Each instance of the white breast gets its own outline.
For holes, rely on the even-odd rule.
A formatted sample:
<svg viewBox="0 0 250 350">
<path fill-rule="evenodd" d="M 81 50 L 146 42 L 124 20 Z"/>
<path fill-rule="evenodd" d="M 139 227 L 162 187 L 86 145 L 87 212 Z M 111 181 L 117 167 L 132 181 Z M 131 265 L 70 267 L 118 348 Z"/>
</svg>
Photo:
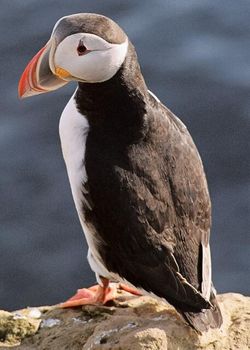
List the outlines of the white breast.
<svg viewBox="0 0 250 350">
<path fill-rule="evenodd" d="M 89 126 L 87 119 L 77 111 L 73 95 L 66 106 L 61 116 L 59 126 L 59 132 L 60 136 L 63 155 L 66 165 L 69 179 L 74 200 L 77 210 L 81 209 L 82 202 L 84 199 L 82 193 L 81 195 L 80 187 L 86 183 L 87 179 L 86 171 L 84 162 L 85 156 L 86 139 L 88 134 Z M 85 204 L 89 205 L 88 203 Z"/>
<path fill-rule="evenodd" d="M 63 156 L 65 161 L 73 198 L 84 233 L 89 247 L 88 258 L 89 263 L 92 269 L 96 274 L 98 282 L 100 282 L 99 276 L 109 277 L 109 273 L 104 266 L 98 253 L 96 247 L 96 237 L 92 231 L 91 233 L 91 228 L 85 221 L 83 208 L 83 204 L 90 209 L 92 208 L 84 196 L 84 185 L 87 181 L 87 176 L 85 166 L 85 157 L 86 141 L 89 129 L 89 125 L 87 120 L 83 115 L 78 112 L 73 95 L 66 106 L 61 116 L 59 126 L 59 131 L 61 142 Z"/>
</svg>

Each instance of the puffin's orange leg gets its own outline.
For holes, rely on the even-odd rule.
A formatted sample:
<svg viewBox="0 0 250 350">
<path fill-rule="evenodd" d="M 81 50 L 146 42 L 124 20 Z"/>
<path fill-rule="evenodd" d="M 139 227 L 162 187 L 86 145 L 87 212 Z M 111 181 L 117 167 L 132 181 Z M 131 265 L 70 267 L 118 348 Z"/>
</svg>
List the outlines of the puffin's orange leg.
<svg viewBox="0 0 250 350">
<path fill-rule="evenodd" d="M 114 300 L 118 295 L 117 289 L 121 289 L 134 295 L 141 295 L 141 293 L 135 289 L 132 288 L 124 284 L 119 284 L 117 288 L 117 285 L 118 284 L 109 284 L 109 280 L 105 278 L 101 278 L 103 285 L 104 286 L 96 285 L 88 288 L 78 289 L 77 293 L 73 297 L 62 303 L 58 305 L 63 308 L 80 306 L 90 304 L 105 304 L 109 301 Z"/>
<path fill-rule="evenodd" d="M 134 288 L 122 283 L 120 283 L 119 286 L 119 288 L 129 293 L 135 295 L 140 296 L 143 294 L 140 291 Z"/>
</svg>

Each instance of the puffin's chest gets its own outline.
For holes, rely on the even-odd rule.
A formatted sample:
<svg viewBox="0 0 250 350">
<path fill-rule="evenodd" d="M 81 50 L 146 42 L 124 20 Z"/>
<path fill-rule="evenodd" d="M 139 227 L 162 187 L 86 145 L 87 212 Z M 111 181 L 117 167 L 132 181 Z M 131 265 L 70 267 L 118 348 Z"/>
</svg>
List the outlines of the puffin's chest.
<svg viewBox="0 0 250 350">
<path fill-rule="evenodd" d="M 71 189 L 74 201 L 82 227 L 89 247 L 88 256 L 88 260 L 92 269 L 96 273 L 97 281 L 100 275 L 108 277 L 109 273 L 106 269 L 97 249 L 97 244 L 99 240 L 99 235 L 92 225 L 87 225 L 85 218 L 85 210 L 83 210 L 83 206 L 91 211 L 92 209 L 86 197 L 85 186 L 88 181 L 85 166 L 85 160 L 86 142 L 89 130 L 88 120 L 78 112 L 75 105 L 74 96 L 73 96 L 65 108 L 60 119 L 59 130 L 63 156 L 65 161 L 70 184 Z"/>
<path fill-rule="evenodd" d="M 84 186 L 87 181 L 87 176 L 85 166 L 85 159 L 86 141 L 89 129 L 89 125 L 87 119 L 77 111 L 73 96 L 66 106 L 61 116 L 59 128 L 60 137 L 63 155 L 65 161 L 73 197 L 79 216 L 82 216 L 82 205 L 85 200 L 84 193 Z"/>
</svg>

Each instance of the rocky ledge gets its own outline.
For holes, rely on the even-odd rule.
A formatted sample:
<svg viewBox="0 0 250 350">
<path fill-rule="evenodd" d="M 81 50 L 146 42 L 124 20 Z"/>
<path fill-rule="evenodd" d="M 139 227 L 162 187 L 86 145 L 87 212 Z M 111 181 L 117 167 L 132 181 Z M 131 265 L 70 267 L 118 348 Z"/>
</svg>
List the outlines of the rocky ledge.
<svg viewBox="0 0 250 350">
<path fill-rule="evenodd" d="M 198 349 L 217 350 L 245 350 L 250 349 L 250 298 L 237 294 L 230 293 L 217 296 L 222 310 L 224 321 L 220 330 L 211 330 L 206 333 L 199 335 L 187 325 L 172 307 L 147 296 L 129 298 L 123 292 L 120 298 L 111 306 L 87 306 L 76 309 L 60 309 L 56 306 L 48 307 L 29 308 L 12 312 L 0 311 L 0 350 L 10 348 L 24 350 L 56 350 L 77 349 L 86 350 L 139 350 L 143 349 L 152 350 L 193 350 Z"/>
</svg>

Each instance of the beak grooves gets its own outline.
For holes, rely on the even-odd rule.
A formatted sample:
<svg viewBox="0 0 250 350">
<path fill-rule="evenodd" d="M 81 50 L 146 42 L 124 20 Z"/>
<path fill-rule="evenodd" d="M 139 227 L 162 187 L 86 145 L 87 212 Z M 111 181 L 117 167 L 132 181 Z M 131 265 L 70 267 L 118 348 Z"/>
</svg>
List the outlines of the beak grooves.
<svg viewBox="0 0 250 350">
<path fill-rule="evenodd" d="M 51 38 L 47 43 L 31 60 L 28 64 L 23 73 L 20 79 L 18 89 L 18 93 L 20 98 L 24 98 L 56 90 L 68 83 L 69 80 L 63 79 L 70 76 L 69 72 L 61 68 L 59 68 L 57 73 L 53 62 L 53 57 L 56 47 L 56 43 L 55 38 Z"/>
<path fill-rule="evenodd" d="M 18 93 L 20 98 L 27 97 L 31 95 L 34 90 L 39 93 L 46 92 L 46 90 L 44 89 L 38 84 L 36 76 L 36 72 L 37 64 L 41 55 L 42 55 L 46 48 L 46 46 L 44 46 L 31 60 L 28 64 L 23 73 L 20 79 L 18 89 Z"/>
</svg>

